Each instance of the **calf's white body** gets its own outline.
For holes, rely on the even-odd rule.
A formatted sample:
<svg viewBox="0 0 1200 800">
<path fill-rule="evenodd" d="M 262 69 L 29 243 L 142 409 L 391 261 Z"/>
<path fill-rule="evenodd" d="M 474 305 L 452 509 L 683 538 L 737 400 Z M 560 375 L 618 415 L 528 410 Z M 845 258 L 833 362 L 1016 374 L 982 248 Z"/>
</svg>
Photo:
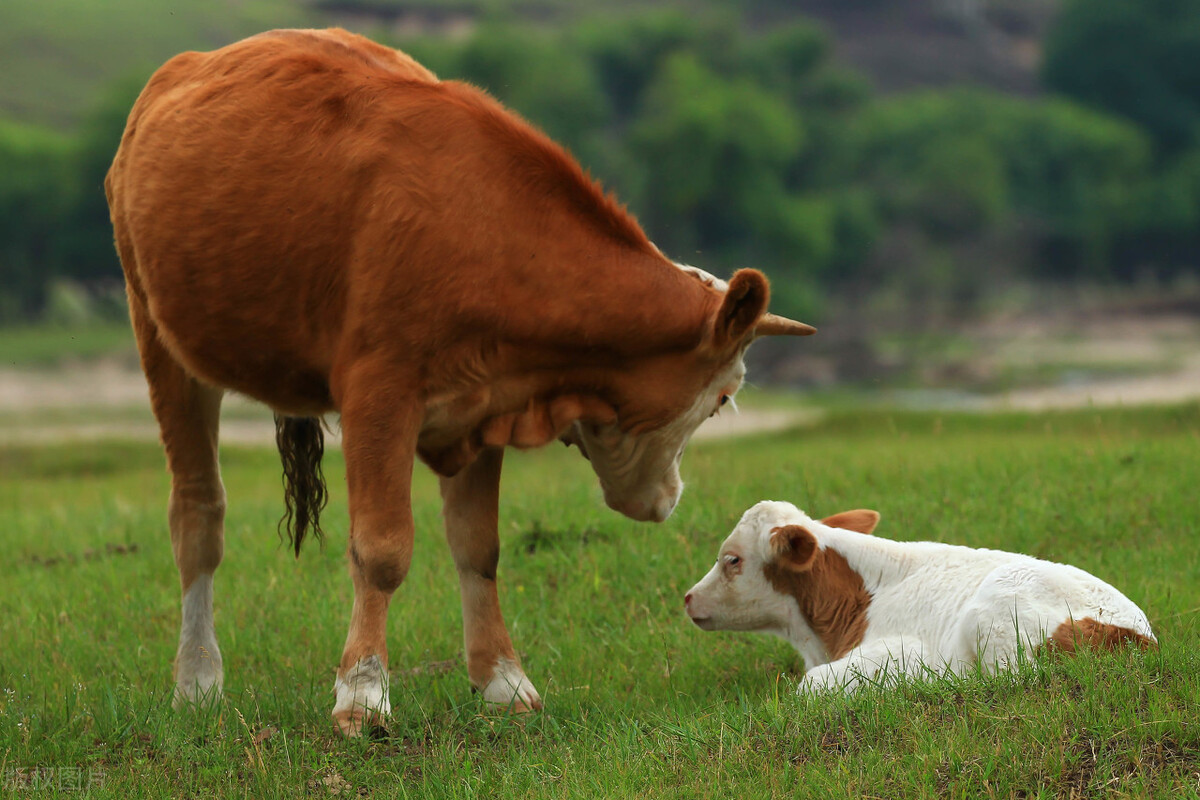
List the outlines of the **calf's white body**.
<svg viewBox="0 0 1200 800">
<path fill-rule="evenodd" d="M 749 509 L 722 546 L 716 566 L 686 595 L 686 607 L 695 624 L 707 630 L 751 630 L 779 635 L 792 643 L 804 658 L 807 670 L 800 689 L 853 688 L 861 683 L 903 673 L 914 676 L 964 671 L 979 665 L 986 671 L 1008 667 L 1022 650 L 1028 656 L 1049 645 L 1072 651 L 1079 645 L 1111 647 L 1127 640 L 1145 647 L 1156 643 L 1145 613 L 1117 589 L 1083 570 L 1014 553 L 929 542 L 895 542 L 870 535 L 879 515 L 862 509 L 815 521 L 789 503 L 764 501 Z"/>
</svg>

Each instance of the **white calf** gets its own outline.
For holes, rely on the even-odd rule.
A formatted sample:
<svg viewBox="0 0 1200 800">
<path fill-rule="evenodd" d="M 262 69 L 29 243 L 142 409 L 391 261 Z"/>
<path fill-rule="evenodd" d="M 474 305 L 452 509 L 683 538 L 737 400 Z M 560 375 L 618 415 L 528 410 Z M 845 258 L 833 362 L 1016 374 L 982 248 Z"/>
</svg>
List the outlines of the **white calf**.
<svg viewBox="0 0 1200 800">
<path fill-rule="evenodd" d="M 1030 655 L 1047 646 L 1074 652 L 1077 645 L 1114 648 L 1127 640 L 1143 648 L 1157 645 L 1145 614 L 1114 587 L 1079 569 L 1018 554 L 928 542 L 897 542 L 870 536 L 880 517 L 876 511 L 854 510 L 815 522 L 790 503 L 763 501 L 748 510 L 722 546 L 716 566 L 684 597 L 688 614 L 701 629 L 759 631 L 784 637 L 800 652 L 808 669 L 800 689 L 855 688 L 857 684 L 903 673 L 912 676 L 948 671 L 960 673 L 978 663 L 985 671 L 1010 667 L 1021 650 Z"/>
</svg>

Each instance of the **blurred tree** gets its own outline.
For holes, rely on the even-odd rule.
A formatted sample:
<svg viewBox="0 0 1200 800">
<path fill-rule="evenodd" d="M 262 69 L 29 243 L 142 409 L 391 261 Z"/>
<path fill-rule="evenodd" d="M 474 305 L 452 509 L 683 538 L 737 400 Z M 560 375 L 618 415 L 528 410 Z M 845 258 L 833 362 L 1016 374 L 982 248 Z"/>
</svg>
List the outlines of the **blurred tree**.
<svg viewBox="0 0 1200 800">
<path fill-rule="evenodd" d="M 796 259 L 819 260 L 829 254 L 829 216 L 818 201 L 790 196 L 781 178 L 804 146 L 804 132 L 797 113 L 786 102 L 745 78 L 719 76 L 688 52 L 671 56 L 645 92 L 641 111 L 631 131 L 630 146 L 646 174 L 646 192 L 639 202 L 650 225 L 667 246 L 678 252 L 707 251 L 732 255 L 758 236 L 765 236 Z"/>
<path fill-rule="evenodd" d="M 1200 135 L 1200 4 L 1192 0 L 1068 0 L 1046 39 L 1043 78 L 1048 87 L 1096 108 L 1112 112 L 1144 126 L 1165 151 L 1176 151 L 1198 142 Z"/>
<path fill-rule="evenodd" d="M 1151 143 L 1143 131 L 1122 120 L 1110 117 L 1065 100 L 1050 100 L 1035 104 L 1020 104 L 1009 100 L 1009 118 L 998 142 L 1004 153 L 1013 194 L 1013 206 L 1032 230 L 1041 229 L 1041 273 L 1055 277 L 1086 275 L 1103 278 L 1111 277 L 1114 264 L 1113 246 L 1123 232 L 1136 223 L 1138 198 L 1147 182 L 1154 180 Z"/>
<path fill-rule="evenodd" d="M 1138 186 L 1125 224 L 1118 233 L 1116 266 L 1119 278 L 1130 279 L 1149 274 L 1161 278 L 1168 278 L 1186 271 L 1196 274 L 1200 264 L 1200 148 L 1194 148 L 1168 160 L 1154 178 Z"/>
<path fill-rule="evenodd" d="M 56 250 L 61 275 L 86 284 L 101 282 L 120 282 L 122 278 L 121 266 L 114 247 L 112 230 L 104 187 L 104 180 L 119 145 L 129 113 L 149 74 L 130 76 L 110 86 L 86 117 L 69 163 L 70 178 L 64 198 L 63 225 Z"/>
<path fill-rule="evenodd" d="M 658 72 L 663 61 L 671 54 L 683 50 L 705 49 L 698 43 L 703 37 L 700 25 L 696 19 L 676 10 L 656 10 L 629 18 L 606 17 L 590 20 L 580 25 L 574 35 L 582 51 L 587 53 L 594 65 L 599 79 L 619 124 L 633 116 L 640 104 L 643 91 Z"/>
<path fill-rule="evenodd" d="M 0 279 L 0 323 L 27 318 L 39 310 L 45 302 L 46 290 L 54 272 L 53 243 L 61 228 L 62 196 L 67 182 L 70 141 L 65 137 L 45 129 L 0 122 Z"/>
<path fill-rule="evenodd" d="M 1033 103 L 985 91 L 919 92 L 878 103 L 860 116 L 851 134 L 849 173 L 866 182 L 886 217 L 894 223 L 916 224 L 937 241 L 982 236 L 998 226 L 1019 223 L 1025 235 L 1036 237 L 1045 257 L 1032 267 L 1041 274 L 1061 277 L 1085 272 L 1106 275 L 1114 237 L 1127 223 L 1141 185 L 1151 179 L 1150 148 L 1146 136 L 1134 126 L 1060 99 Z"/>
</svg>

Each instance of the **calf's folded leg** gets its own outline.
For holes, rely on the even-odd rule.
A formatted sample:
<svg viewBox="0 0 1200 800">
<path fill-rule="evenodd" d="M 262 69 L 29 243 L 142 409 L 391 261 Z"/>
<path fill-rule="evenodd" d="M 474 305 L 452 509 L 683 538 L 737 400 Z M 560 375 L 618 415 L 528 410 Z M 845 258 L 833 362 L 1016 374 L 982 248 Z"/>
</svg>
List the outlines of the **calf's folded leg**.
<svg viewBox="0 0 1200 800">
<path fill-rule="evenodd" d="M 930 668 L 924 661 L 928 651 L 920 640 L 895 637 L 878 640 L 852 650 L 842 658 L 816 667 L 807 672 L 798 686 L 798 692 L 840 691 L 852 692 L 871 684 L 891 681 L 902 675 L 918 676 L 927 674 Z"/>
</svg>

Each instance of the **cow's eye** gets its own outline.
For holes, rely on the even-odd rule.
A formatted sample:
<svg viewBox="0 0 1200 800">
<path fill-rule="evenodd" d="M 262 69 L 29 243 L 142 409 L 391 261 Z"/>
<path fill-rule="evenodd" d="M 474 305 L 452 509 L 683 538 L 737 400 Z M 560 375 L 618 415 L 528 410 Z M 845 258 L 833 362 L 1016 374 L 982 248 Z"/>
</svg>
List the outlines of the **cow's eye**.
<svg viewBox="0 0 1200 800">
<path fill-rule="evenodd" d="M 724 394 L 720 396 L 719 404 L 722 406 L 726 405 L 730 398 L 728 394 Z"/>
<path fill-rule="evenodd" d="M 731 567 L 735 567 L 740 564 L 741 560 L 740 556 L 730 554 L 725 557 L 726 564 Z"/>
</svg>

